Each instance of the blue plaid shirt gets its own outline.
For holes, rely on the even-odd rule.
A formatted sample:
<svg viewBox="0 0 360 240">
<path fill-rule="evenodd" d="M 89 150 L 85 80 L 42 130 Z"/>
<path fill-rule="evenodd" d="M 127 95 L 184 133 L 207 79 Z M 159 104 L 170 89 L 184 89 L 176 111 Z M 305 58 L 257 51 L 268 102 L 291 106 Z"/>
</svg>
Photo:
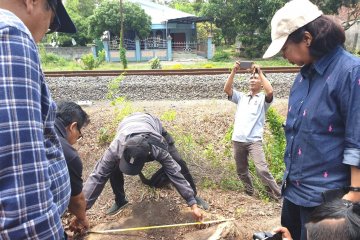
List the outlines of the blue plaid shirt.
<svg viewBox="0 0 360 240">
<path fill-rule="evenodd" d="M 285 160 L 286 168 L 284 176 L 284 197 L 299 206 L 310 207 L 322 204 L 321 192 L 350 185 L 350 166 L 360 167 L 360 59 L 350 54 L 340 46 L 311 65 L 303 67 L 295 80 L 290 93 L 287 118 L 285 130 L 287 143 L 285 154 Z"/>
<path fill-rule="evenodd" d="M 56 106 L 51 98 L 49 90 L 44 80 L 44 76 L 41 70 L 37 48 L 31 34 L 24 24 L 15 15 L 8 11 L 0 9 L 0 142 L 0 239 L 62 239 L 64 234 L 60 217 L 67 208 L 71 190 L 67 168 L 60 144 L 54 129 L 54 123 Z"/>
</svg>

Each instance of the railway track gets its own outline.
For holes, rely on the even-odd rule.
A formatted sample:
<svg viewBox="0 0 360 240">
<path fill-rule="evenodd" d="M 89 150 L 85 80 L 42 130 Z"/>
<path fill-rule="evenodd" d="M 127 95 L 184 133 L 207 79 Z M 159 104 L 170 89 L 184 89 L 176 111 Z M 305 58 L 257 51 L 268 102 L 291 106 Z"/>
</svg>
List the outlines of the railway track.
<svg viewBox="0 0 360 240">
<path fill-rule="evenodd" d="M 94 70 L 88 71 L 90 70 L 78 71 L 49 71 L 45 72 L 45 77 L 85 77 L 108 76 L 118 76 L 122 74 L 126 76 L 127 75 L 158 75 L 162 76 L 169 75 L 208 75 L 229 74 L 231 70 L 230 68 L 213 68 L 209 69 L 187 69 L 165 70 L 105 70 Z M 300 68 L 298 67 L 263 67 L 262 70 L 267 73 L 295 73 L 299 72 Z M 246 73 L 249 71 L 241 70 L 237 73 Z"/>
</svg>

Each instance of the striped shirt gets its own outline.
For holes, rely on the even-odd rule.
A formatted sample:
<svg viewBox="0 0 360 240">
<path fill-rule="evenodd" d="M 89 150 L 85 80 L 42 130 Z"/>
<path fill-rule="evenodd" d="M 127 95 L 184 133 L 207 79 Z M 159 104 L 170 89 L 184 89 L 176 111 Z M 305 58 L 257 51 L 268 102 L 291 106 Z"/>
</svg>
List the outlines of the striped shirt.
<svg viewBox="0 0 360 240">
<path fill-rule="evenodd" d="M 67 168 L 60 144 L 55 132 L 54 125 L 56 106 L 51 97 L 41 69 L 37 48 L 30 32 L 20 19 L 7 10 L 0 9 L 0 143 L 0 239 L 62 239 L 64 234 L 60 218 L 66 209 L 70 196 L 70 186 Z"/>
</svg>

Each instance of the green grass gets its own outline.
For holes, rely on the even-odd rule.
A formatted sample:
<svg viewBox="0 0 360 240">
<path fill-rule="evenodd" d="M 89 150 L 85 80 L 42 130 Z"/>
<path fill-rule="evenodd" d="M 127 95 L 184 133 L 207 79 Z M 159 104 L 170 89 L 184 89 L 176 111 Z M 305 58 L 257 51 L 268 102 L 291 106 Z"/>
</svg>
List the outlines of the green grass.
<svg viewBox="0 0 360 240">
<path fill-rule="evenodd" d="M 236 58 L 234 56 L 233 50 L 229 48 L 221 48 L 221 50 L 217 49 L 217 51 L 221 51 L 228 52 L 232 56 L 232 60 L 226 61 L 217 62 L 209 60 L 204 59 L 203 61 L 190 62 L 184 61 L 161 61 L 162 69 L 182 69 L 213 68 L 232 68 L 234 64 Z M 80 63 L 79 63 L 74 60 L 67 60 L 59 56 L 52 56 L 55 54 L 47 54 L 42 52 L 41 56 L 42 60 L 42 67 L 44 71 L 70 71 L 83 70 Z M 280 58 L 275 58 L 270 60 L 260 59 L 250 59 L 253 61 L 263 67 L 282 66 L 291 66 L 291 64 L 287 62 L 287 60 Z M 93 70 L 123 70 L 123 65 L 119 62 L 105 62 L 95 69 Z M 127 69 L 132 70 L 146 70 L 151 69 L 151 64 L 148 62 L 129 62 Z M 244 60 L 250 60 L 248 59 L 241 59 Z"/>
</svg>

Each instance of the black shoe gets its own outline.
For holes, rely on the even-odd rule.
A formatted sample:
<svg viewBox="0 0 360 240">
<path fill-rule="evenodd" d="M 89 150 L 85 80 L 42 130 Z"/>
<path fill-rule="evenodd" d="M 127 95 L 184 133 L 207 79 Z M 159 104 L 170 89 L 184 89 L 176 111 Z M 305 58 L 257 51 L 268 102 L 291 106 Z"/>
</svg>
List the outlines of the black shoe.
<svg viewBox="0 0 360 240">
<path fill-rule="evenodd" d="M 197 206 L 205 210 L 208 210 L 209 208 L 209 204 L 206 202 L 201 198 L 197 196 L 195 197 L 197 204 Z"/>
<path fill-rule="evenodd" d="M 119 210 L 121 210 L 127 206 L 128 202 L 128 201 L 125 200 L 125 202 L 123 204 L 119 205 L 115 202 L 112 207 L 107 210 L 106 215 L 115 215 L 121 211 Z"/>
<path fill-rule="evenodd" d="M 248 196 L 253 196 L 254 194 L 254 189 L 246 189 L 245 192 Z"/>
</svg>

